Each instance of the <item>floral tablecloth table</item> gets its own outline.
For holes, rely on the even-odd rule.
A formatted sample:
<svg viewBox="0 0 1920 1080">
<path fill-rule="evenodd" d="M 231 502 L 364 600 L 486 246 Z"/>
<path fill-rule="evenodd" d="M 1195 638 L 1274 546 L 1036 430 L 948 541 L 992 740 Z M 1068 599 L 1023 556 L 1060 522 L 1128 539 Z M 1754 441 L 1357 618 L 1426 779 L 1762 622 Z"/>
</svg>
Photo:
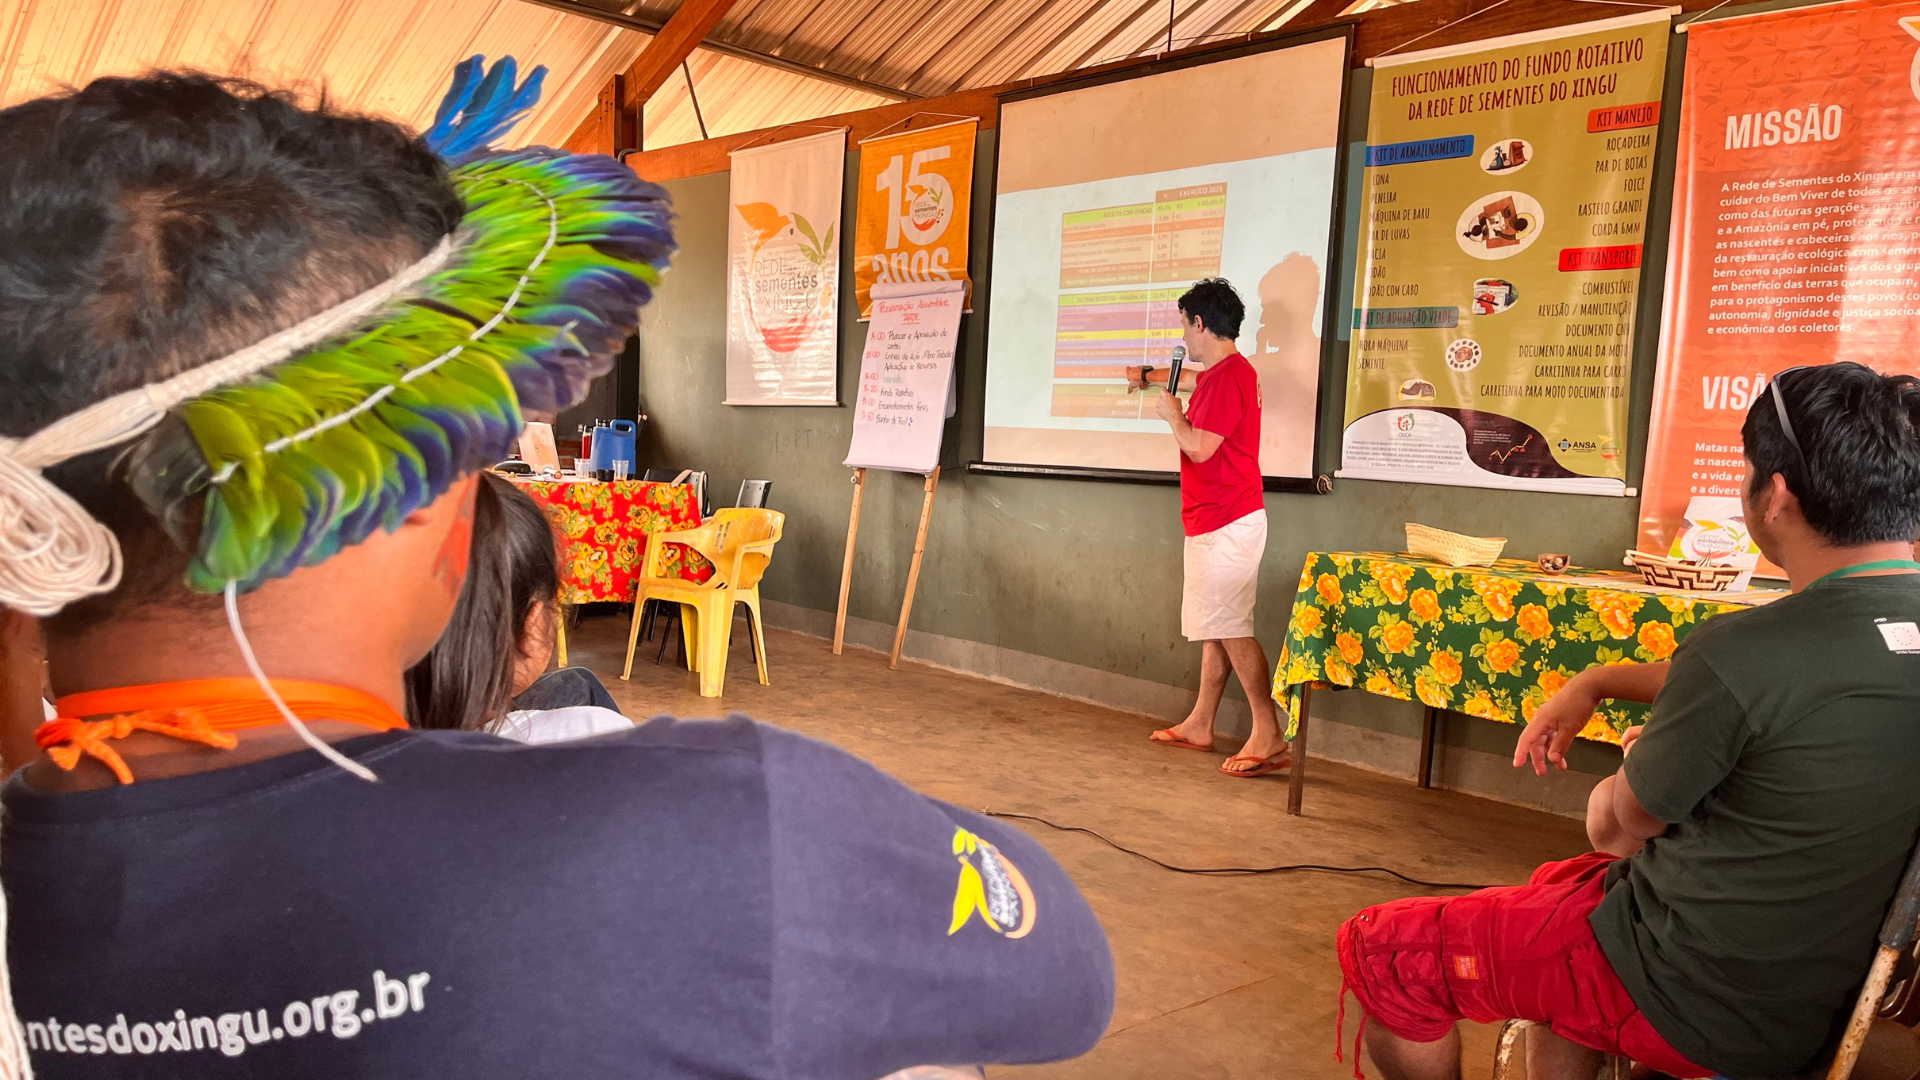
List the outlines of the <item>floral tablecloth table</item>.
<svg viewBox="0 0 1920 1080">
<path fill-rule="evenodd" d="M 640 481 L 591 482 L 514 480 L 516 484 L 544 507 L 557 532 L 565 538 L 560 603 L 568 606 L 592 602 L 632 602 L 649 534 L 697 528 L 702 520 L 692 486 Z M 705 558 L 677 544 L 668 546 L 663 555 L 668 573 L 700 583 L 711 577 L 715 570 Z"/>
<path fill-rule="evenodd" d="M 1741 593 L 1686 592 L 1649 586 L 1637 573 L 1573 569 L 1560 576 L 1543 575 L 1532 562 L 1504 558 L 1491 567 L 1457 568 L 1406 554 L 1324 552 L 1307 555 L 1273 689 L 1274 698 L 1289 711 L 1289 738 L 1297 738 L 1310 687 L 1358 688 L 1387 697 L 1420 702 L 1428 707 L 1428 731 L 1423 739 L 1422 774 L 1429 768 L 1434 710 L 1450 710 L 1505 722 L 1524 722 L 1577 672 L 1598 665 L 1664 661 L 1704 619 L 1768 602 L 1786 593 L 1756 589 Z M 1645 721 L 1647 705 L 1609 701 L 1591 718 L 1581 738 L 1617 744 L 1626 728 Z M 1296 785 L 1289 810 L 1298 813 L 1298 786 L 1305 755 L 1303 743 L 1295 754 Z"/>
</svg>

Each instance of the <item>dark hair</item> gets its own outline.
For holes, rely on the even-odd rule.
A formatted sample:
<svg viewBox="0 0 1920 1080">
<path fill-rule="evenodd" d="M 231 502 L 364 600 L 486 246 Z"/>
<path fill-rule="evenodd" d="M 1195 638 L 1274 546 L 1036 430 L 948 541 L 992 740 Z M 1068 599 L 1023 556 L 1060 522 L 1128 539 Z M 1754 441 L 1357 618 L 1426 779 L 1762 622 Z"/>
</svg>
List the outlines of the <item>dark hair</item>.
<svg viewBox="0 0 1920 1080">
<path fill-rule="evenodd" d="M 516 661 L 523 651 L 523 634 L 536 604 L 554 604 L 559 589 L 559 565 L 555 534 L 544 511 L 531 497 L 495 473 L 482 472 L 476 489 L 469 571 L 446 629 L 430 654 L 405 674 L 409 720 L 417 728 L 478 730 L 507 711 L 511 698 Z"/>
<path fill-rule="evenodd" d="M 1199 280 L 1178 299 L 1178 308 L 1184 317 L 1197 318 L 1203 329 L 1217 336 L 1230 340 L 1238 338 L 1245 313 L 1245 306 L 1237 292 L 1226 279 L 1216 277 Z"/>
<path fill-rule="evenodd" d="M 249 82 L 193 73 L 159 72 L 136 78 L 101 78 L 90 85 L 0 110 L 0 354 L 0 436 L 21 437 L 107 397 L 216 359 L 371 287 L 420 256 L 457 225 L 465 211 L 441 161 L 401 125 L 301 104 Z M 188 603 L 181 581 L 187 559 L 115 473 L 124 446 L 96 452 L 50 470 L 48 475 L 121 538 L 127 572 L 117 593 L 72 605 L 67 614 L 83 626 L 124 605 L 158 598 Z"/>
<path fill-rule="evenodd" d="M 1757 483 L 1779 473 L 1799 501 L 1808 523 L 1831 543 L 1843 546 L 1889 541 L 1913 541 L 1920 532 L 1920 380 L 1908 375 L 1884 376 L 1858 363 L 1842 362 L 1783 373 L 1776 381 L 1799 452 L 1781 426 L 1771 387 L 1761 392 L 1750 407 L 1742 429 L 1746 457 L 1754 466 Z"/>
</svg>

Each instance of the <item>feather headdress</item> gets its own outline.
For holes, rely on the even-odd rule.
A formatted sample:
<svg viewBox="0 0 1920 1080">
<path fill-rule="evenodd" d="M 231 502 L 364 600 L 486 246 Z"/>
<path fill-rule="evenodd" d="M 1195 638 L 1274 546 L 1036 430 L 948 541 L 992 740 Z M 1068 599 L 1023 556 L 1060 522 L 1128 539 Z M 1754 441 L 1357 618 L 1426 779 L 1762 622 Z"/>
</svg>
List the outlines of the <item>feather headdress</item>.
<svg viewBox="0 0 1920 1080">
<path fill-rule="evenodd" d="M 0 518 L 19 535 L 2 537 L 0 600 L 46 615 L 81 595 L 109 591 L 118 580 L 119 555 L 110 533 L 110 567 L 86 528 L 106 532 L 37 474 L 59 460 L 145 435 L 129 451 L 127 477 L 142 500 L 180 538 L 195 537 L 187 583 L 198 590 L 247 589 L 328 556 L 400 521 L 441 494 L 461 475 L 509 453 L 526 408 L 552 412 L 576 403 L 630 331 L 674 248 L 666 194 L 611 158 L 534 148 L 504 153 L 486 149 L 536 102 L 544 67 L 517 86 L 514 60 L 504 57 L 489 72 L 478 55 L 461 64 L 425 141 L 448 161 L 467 212 L 456 234 L 393 280 L 228 358 L 89 408 L 26 439 L 0 446 L 0 497 L 13 503 Z M 31 560 L 60 559 L 62 565 L 40 573 Z"/>
</svg>

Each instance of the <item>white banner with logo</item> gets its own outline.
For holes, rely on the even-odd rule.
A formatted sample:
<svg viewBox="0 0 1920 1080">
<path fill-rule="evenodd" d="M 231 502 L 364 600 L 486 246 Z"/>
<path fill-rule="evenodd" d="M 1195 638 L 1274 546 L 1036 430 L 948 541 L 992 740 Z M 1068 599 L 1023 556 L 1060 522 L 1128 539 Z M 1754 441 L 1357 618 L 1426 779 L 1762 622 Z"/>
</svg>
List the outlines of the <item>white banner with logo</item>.
<svg viewBox="0 0 1920 1080">
<path fill-rule="evenodd" d="M 838 296 L 841 214 L 847 128 L 735 152 L 731 156 L 729 231 L 728 337 L 725 405 L 838 405 Z"/>
</svg>

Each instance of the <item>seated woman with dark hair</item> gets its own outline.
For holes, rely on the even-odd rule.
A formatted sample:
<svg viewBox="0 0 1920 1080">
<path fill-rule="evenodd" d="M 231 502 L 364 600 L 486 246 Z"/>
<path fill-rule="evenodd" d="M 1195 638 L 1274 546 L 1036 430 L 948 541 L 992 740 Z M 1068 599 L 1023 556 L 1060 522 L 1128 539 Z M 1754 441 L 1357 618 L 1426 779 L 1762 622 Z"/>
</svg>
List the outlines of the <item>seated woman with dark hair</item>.
<svg viewBox="0 0 1920 1080">
<path fill-rule="evenodd" d="M 588 737 L 632 727 L 599 679 L 589 669 L 572 667 L 544 673 L 553 655 L 558 606 L 559 566 L 555 535 L 543 510 L 532 498 L 498 475 L 484 471 L 476 490 L 468 574 L 445 632 L 428 656 L 406 672 L 408 715 L 413 727 L 426 729 L 481 730 L 522 742 L 541 743 Z"/>
</svg>

